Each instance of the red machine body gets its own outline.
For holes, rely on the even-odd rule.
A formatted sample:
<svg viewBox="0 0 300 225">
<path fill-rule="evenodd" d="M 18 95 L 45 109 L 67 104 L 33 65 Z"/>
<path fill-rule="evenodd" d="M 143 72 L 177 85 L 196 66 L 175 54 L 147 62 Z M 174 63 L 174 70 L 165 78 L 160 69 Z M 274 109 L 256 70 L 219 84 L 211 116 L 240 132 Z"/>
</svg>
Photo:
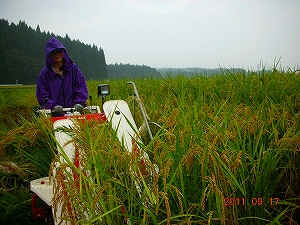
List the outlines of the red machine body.
<svg viewBox="0 0 300 225">
<path fill-rule="evenodd" d="M 64 116 L 50 117 L 49 119 L 53 122 L 57 121 L 58 120 L 70 118 L 72 119 L 83 120 L 89 120 L 101 122 L 108 120 L 103 112 L 101 113 L 88 114 L 80 115 Z"/>
</svg>

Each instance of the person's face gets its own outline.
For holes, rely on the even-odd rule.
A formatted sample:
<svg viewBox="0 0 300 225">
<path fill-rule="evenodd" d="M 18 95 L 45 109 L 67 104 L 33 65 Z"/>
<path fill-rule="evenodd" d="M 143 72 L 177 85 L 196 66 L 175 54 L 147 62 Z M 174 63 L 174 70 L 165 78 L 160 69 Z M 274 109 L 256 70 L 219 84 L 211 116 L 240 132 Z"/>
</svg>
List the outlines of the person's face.
<svg viewBox="0 0 300 225">
<path fill-rule="evenodd" d="M 58 63 L 62 61 L 63 57 L 63 51 L 57 51 L 53 53 L 52 52 L 51 57 L 54 63 Z"/>
</svg>

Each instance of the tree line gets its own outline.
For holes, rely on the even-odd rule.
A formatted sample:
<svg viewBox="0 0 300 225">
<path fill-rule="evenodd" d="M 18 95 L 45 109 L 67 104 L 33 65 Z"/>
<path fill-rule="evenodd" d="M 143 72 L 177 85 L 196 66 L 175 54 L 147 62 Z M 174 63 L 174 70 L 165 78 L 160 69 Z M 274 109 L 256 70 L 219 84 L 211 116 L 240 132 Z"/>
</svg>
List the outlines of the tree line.
<svg viewBox="0 0 300 225">
<path fill-rule="evenodd" d="M 69 56 L 80 68 L 87 80 L 91 79 L 96 80 L 115 78 L 130 78 L 150 76 L 158 76 L 161 74 L 155 69 L 145 65 L 117 64 L 113 64 L 107 65 L 103 49 L 99 48 L 95 45 L 84 44 L 78 40 L 71 40 L 67 33 L 64 38 L 49 32 L 42 32 L 39 25 L 34 29 L 27 25 L 25 21 L 21 21 L 17 24 L 11 23 L 4 19 L 0 19 L 0 84 L 35 84 L 39 73 L 45 64 L 45 44 L 50 37 L 56 37 L 66 47 Z"/>
<path fill-rule="evenodd" d="M 108 76 L 105 57 L 103 49 L 99 48 L 95 45 L 88 45 L 83 43 L 78 40 L 71 40 L 69 36 L 61 37 L 49 32 L 41 32 L 39 25 L 34 29 L 27 25 L 24 21 L 19 21 L 19 24 L 10 23 L 6 20 L 0 18 L 0 84 L 13 84 L 17 83 L 22 84 L 35 84 L 39 73 L 45 64 L 45 44 L 50 37 L 55 37 L 61 41 L 66 48 L 69 56 L 80 68 L 86 79 L 107 79 Z"/>
<path fill-rule="evenodd" d="M 151 77 L 155 76 L 157 77 L 161 76 L 161 73 L 160 73 L 154 68 L 144 65 L 137 65 L 125 64 L 119 63 L 121 64 L 115 63 L 117 64 L 113 64 L 107 65 L 108 75 L 109 73 L 109 78 L 136 78 L 147 77 L 151 76 Z"/>
</svg>

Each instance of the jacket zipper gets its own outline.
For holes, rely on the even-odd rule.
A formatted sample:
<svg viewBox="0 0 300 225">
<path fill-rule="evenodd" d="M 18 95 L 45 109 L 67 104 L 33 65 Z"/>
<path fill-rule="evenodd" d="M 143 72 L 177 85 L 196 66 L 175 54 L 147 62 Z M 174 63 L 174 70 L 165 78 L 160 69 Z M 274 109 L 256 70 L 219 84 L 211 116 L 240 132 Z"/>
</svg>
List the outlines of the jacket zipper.
<svg viewBox="0 0 300 225">
<path fill-rule="evenodd" d="M 63 102 L 64 105 L 62 106 L 65 107 L 66 103 L 65 104 L 65 99 L 64 86 L 64 78 L 62 75 L 62 88 Z"/>
</svg>

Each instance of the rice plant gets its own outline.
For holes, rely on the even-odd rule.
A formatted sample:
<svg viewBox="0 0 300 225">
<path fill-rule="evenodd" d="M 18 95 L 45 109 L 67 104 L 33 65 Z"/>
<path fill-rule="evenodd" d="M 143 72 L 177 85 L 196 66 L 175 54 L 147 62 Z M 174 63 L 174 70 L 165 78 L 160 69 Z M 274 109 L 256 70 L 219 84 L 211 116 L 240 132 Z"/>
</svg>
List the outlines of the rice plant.
<svg viewBox="0 0 300 225">
<path fill-rule="evenodd" d="M 70 131 L 74 142 L 82 152 L 84 165 L 81 169 L 76 169 L 72 163 L 61 165 L 65 175 L 57 174 L 57 187 L 63 184 L 65 188 L 56 196 L 55 204 L 72 204 L 72 214 L 66 206 L 64 219 L 72 221 L 76 224 L 123 224 L 128 220 L 135 224 L 281 224 L 285 223 L 294 224 L 299 223 L 300 204 L 299 131 L 299 101 L 300 79 L 298 75 L 290 71 L 271 71 L 240 73 L 235 73 L 224 70 L 221 74 L 209 77 L 199 74 L 189 78 L 183 76 L 159 78 L 147 78 L 134 80 L 139 90 L 141 98 L 151 121 L 158 123 L 161 127 L 151 126 L 155 131 L 154 139 L 145 141 L 141 148 L 149 154 L 151 161 L 150 165 L 155 164 L 161 169 L 148 180 L 134 175 L 140 173 L 138 164 L 117 140 L 116 135 L 107 124 L 83 124 Z M 50 162 L 57 160 L 51 126 L 39 119 L 26 118 L 18 120 L 22 126 L 10 124 L 11 131 L 6 130 L 1 133 L 2 155 L 10 160 L 21 158 L 25 162 L 16 164 L 25 173 L 39 175 L 49 171 Z M 125 99 L 130 105 L 138 125 L 142 125 L 142 119 L 132 97 L 132 91 L 124 80 L 106 81 L 111 87 L 111 99 Z M 89 80 L 88 84 L 91 95 L 96 96 L 96 89 L 99 82 Z M 76 172 L 78 180 L 74 181 L 67 168 L 71 168 Z M 100 105 L 102 100 L 93 97 L 93 104 Z M 140 182 L 142 189 L 140 193 L 136 187 L 136 182 Z M 42 151 L 35 149 L 48 149 L 49 155 Z M 51 160 L 43 160 L 43 157 L 50 157 Z M 42 141 L 38 138 L 41 134 L 44 138 Z M 34 127 L 35 135 L 29 127 Z"/>
</svg>

